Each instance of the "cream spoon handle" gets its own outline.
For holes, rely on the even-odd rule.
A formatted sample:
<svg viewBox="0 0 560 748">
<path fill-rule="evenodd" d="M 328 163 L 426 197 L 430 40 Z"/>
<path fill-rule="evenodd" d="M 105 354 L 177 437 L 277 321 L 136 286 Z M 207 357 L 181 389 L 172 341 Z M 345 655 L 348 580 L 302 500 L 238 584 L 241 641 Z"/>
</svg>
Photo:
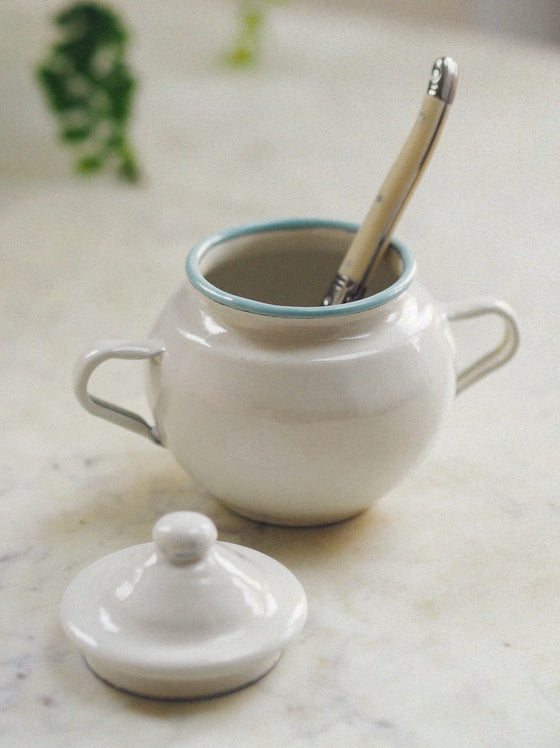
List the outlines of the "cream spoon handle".
<svg viewBox="0 0 560 748">
<path fill-rule="evenodd" d="M 323 301 L 324 305 L 338 304 L 361 298 L 365 292 L 365 284 L 369 275 L 375 270 L 390 242 L 394 228 L 425 168 L 433 151 L 454 96 L 457 78 L 457 65 L 450 57 L 440 58 L 434 63 L 427 92 L 414 125 L 398 157 L 394 163 L 364 221 L 355 236 Z"/>
</svg>

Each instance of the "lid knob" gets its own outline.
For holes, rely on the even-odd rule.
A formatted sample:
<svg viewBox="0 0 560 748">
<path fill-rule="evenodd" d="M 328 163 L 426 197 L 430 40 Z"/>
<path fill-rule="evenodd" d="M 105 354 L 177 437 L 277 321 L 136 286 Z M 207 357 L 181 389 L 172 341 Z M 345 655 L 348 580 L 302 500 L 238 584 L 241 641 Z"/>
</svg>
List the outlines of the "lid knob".
<svg viewBox="0 0 560 748">
<path fill-rule="evenodd" d="M 217 538 L 217 529 L 213 522 L 206 516 L 197 512 L 183 511 L 176 511 L 161 517 L 156 523 L 153 529 L 152 537 L 160 553 L 172 564 L 179 565 L 193 562 L 201 559 L 206 556 Z"/>
</svg>

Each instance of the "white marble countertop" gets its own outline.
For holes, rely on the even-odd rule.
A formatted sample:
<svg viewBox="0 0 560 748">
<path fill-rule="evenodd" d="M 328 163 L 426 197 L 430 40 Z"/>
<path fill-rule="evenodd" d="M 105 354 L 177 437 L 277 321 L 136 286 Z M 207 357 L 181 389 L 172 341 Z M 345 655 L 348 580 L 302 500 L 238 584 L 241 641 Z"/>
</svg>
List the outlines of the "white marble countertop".
<svg viewBox="0 0 560 748">
<path fill-rule="evenodd" d="M 560 51 L 548 47 L 287 4 L 275 8 L 262 66 L 246 74 L 225 70 L 215 61 L 231 30 L 229 9 L 211 2 L 120 3 L 135 30 L 134 60 L 143 77 L 134 134 L 146 177 L 139 187 L 127 187 L 104 177 L 87 182 L 69 176 L 66 155 L 52 146 L 51 124 L 25 69 L 37 60 L 46 35 L 38 3 L 10 1 L 2 5 L 0 183 L 2 445 L 0 459 L 0 744 L 14 746 L 321 746 L 560 746 L 560 676 L 559 271 Z M 521 318 L 522 345 L 514 361 L 460 396 L 434 450 L 409 479 L 367 513 L 352 521 L 321 529 L 289 530 L 257 524 L 230 513 L 190 481 L 166 451 L 84 413 L 70 391 L 73 362 L 85 347 L 100 337 L 144 337 L 169 294 L 182 282 L 184 259 L 191 244 L 217 229 L 246 221 L 292 216 L 316 216 L 360 221 L 415 118 L 431 62 L 441 53 L 453 55 L 462 69 L 459 91 L 442 142 L 397 232 L 416 254 L 421 280 L 443 301 L 489 293 L 508 300 Z M 61 593 L 77 572 L 104 554 L 149 539 L 151 525 L 164 511 L 191 507 L 211 515 L 223 539 L 261 549 L 286 564 L 306 587 L 311 614 L 303 633 L 271 674 L 245 691 L 198 703 L 157 703 L 121 694 L 95 679 L 63 635 L 57 618 Z M 141 371 L 115 365 L 97 387 L 145 412 Z M 480 329 L 466 326 L 458 342 L 466 358 L 475 354 Z"/>
</svg>

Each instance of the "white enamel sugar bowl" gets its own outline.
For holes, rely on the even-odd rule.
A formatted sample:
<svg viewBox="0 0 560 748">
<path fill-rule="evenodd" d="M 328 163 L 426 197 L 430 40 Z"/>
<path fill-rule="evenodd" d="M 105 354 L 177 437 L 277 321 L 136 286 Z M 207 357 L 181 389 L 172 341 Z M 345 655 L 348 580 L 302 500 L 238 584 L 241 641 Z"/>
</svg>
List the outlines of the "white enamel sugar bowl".
<svg viewBox="0 0 560 748">
<path fill-rule="evenodd" d="M 320 306 L 322 298 L 357 227 L 333 221 L 296 220 L 240 227 L 210 236 L 191 251 L 187 264 L 187 280 L 169 302 L 146 341 L 104 341 L 91 347 L 78 362 L 75 375 L 75 392 L 86 410 L 169 448 L 192 477 L 232 509 L 251 518 L 278 524 L 309 525 L 338 521 L 361 512 L 394 487 L 425 454 L 435 438 L 457 392 L 509 360 L 516 350 L 519 335 L 512 310 L 503 302 L 486 298 L 450 306 L 437 303 L 415 278 L 415 260 L 402 243 L 394 240 L 369 295 L 361 300 L 337 306 Z M 153 415 L 153 425 L 128 410 L 90 395 L 87 382 L 97 366 L 109 358 L 147 359 L 147 391 Z M 488 314 L 498 315 L 505 323 L 502 342 L 466 369 L 457 373 L 450 322 Z"/>
</svg>

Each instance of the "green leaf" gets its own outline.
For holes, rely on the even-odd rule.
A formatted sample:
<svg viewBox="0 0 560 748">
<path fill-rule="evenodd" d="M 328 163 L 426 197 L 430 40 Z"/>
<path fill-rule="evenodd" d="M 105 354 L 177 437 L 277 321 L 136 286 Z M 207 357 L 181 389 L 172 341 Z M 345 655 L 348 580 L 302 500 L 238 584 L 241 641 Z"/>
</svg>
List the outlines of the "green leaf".
<svg viewBox="0 0 560 748">
<path fill-rule="evenodd" d="M 68 90 L 68 83 L 69 79 L 67 74 L 58 72 L 45 66 L 38 69 L 38 74 L 39 78 L 49 102 L 50 106 L 57 111 L 64 111 L 73 108 L 76 103 L 75 96 Z"/>
<path fill-rule="evenodd" d="M 77 162 L 77 172 L 85 174 L 91 174 L 95 172 L 100 171 L 104 164 L 104 160 L 101 156 L 97 155 L 91 155 L 79 158 Z"/>
<path fill-rule="evenodd" d="M 239 0 L 238 27 L 237 35 L 231 47 L 224 56 L 225 63 L 236 68 L 247 68 L 256 65 L 259 61 L 261 55 L 262 39 L 269 6 L 283 2 L 283 0 Z"/>
<path fill-rule="evenodd" d="M 139 172 L 132 149 L 127 138 L 127 128 L 131 113 L 136 81 L 125 61 L 126 46 L 129 35 L 121 19 L 109 8 L 96 3 L 76 2 L 63 10 L 54 18 L 59 30 L 59 38 L 53 43 L 45 60 L 36 70 L 37 78 L 49 106 L 59 121 L 59 132 L 61 140 L 70 146 L 78 149 L 76 167 L 79 173 L 90 174 L 112 165 L 118 175 L 132 181 L 138 180 Z"/>
<path fill-rule="evenodd" d="M 123 155 L 119 165 L 119 175 L 128 181 L 135 182 L 139 180 L 140 174 L 135 160 L 131 153 L 128 155 Z"/>
<path fill-rule="evenodd" d="M 68 126 L 62 129 L 61 136 L 64 141 L 75 143 L 81 143 L 87 140 L 91 136 L 93 128 L 91 124 L 80 127 L 78 126 Z"/>
</svg>

